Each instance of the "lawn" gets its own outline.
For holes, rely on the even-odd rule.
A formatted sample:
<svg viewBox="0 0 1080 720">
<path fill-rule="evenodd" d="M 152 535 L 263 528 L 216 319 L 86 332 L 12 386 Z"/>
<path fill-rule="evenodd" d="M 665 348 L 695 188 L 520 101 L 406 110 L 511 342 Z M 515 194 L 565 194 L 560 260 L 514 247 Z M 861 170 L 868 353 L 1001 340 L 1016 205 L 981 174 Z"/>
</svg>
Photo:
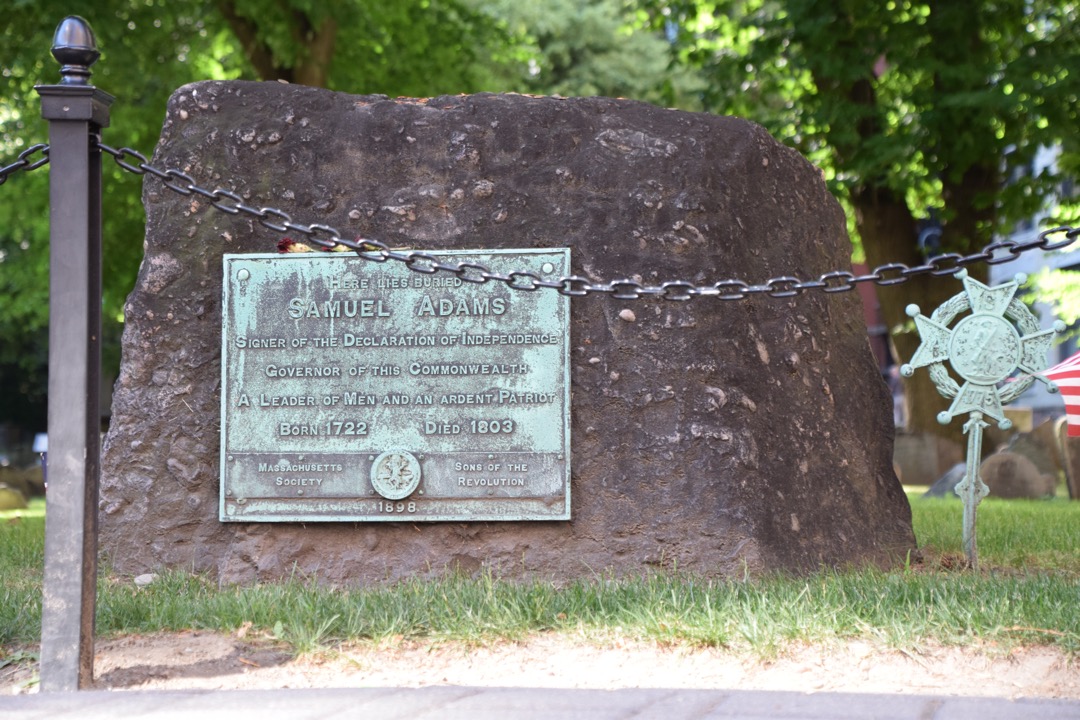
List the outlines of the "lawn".
<svg viewBox="0 0 1080 720">
<path fill-rule="evenodd" d="M 1059 494 L 1058 498 L 1046 500 L 1007 500 L 986 497 L 977 508 L 977 545 L 980 564 L 985 564 L 989 572 L 1006 569 L 1063 573 L 1075 577 L 1080 576 L 1080 502 L 1071 502 Z M 908 495 L 913 511 L 913 524 L 919 546 L 927 560 L 963 560 L 961 537 L 963 505 L 957 497 L 922 499 L 921 489 L 909 489 Z"/>
<path fill-rule="evenodd" d="M 370 589 L 333 589 L 301 578 L 275 584 L 220 588 L 208 577 L 170 570 L 146 588 L 104 571 L 99 581 L 97 632 L 104 635 L 190 629 L 234 632 L 242 628 L 288 643 L 298 654 L 344 641 L 419 638 L 467 642 L 488 642 L 550 632 L 604 640 L 617 636 L 675 644 L 718 647 L 768 656 L 789 643 L 863 639 L 905 649 L 924 642 L 1009 647 L 1019 644 L 1051 644 L 1072 654 L 1080 650 L 1080 503 L 1060 499 L 1040 501 L 985 500 L 979 508 L 978 540 L 980 571 L 964 570 L 960 536 L 962 506 L 956 498 L 924 500 L 910 492 L 919 551 L 904 566 L 890 571 L 824 569 L 808 577 L 773 576 L 712 581 L 683 574 L 654 574 L 632 579 L 597 579 L 565 583 L 500 581 L 490 576 L 450 576 L 437 581 L 411 581 Z M 39 505 L 15 518 L 0 516 L 0 641 L 8 657 L 37 642 L 40 632 L 43 518 Z"/>
</svg>

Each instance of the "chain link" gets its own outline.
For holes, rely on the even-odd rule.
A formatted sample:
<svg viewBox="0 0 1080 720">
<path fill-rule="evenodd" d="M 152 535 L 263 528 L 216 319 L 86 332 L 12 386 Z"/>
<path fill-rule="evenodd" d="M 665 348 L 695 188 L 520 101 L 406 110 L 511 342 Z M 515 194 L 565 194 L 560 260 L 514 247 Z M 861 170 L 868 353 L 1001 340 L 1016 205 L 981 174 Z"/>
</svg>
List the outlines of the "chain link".
<svg viewBox="0 0 1080 720">
<path fill-rule="evenodd" d="M 444 263 L 431 254 L 418 251 L 395 251 L 381 241 L 361 238 L 349 241 L 334 227 L 322 224 L 307 225 L 294 221 L 288 213 L 276 208 L 248 206 L 237 193 L 219 187 L 211 191 L 198 186 L 188 174 L 174 169 L 162 170 L 151 165 L 144 154 L 129 148 L 115 149 L 99 143 L 100 150 L 112 156 L 120 167 L 136 175 L 149 174 L 161 180 L 166 188 L 185 196 L 196 195 L 207 199 L 214 208 L 230 215 L 246 215 L 273 232 L 302 234 L 308 242 L 326 250 L 340 246 L 353 250 L 360 258 L 374 262 L 399 261 L 412 271 L 425 274 L 448 272 L 469 283 L 502 282 L 514 290 L 535 291 L 546 288 L 571 297 L 605 293 L 616 299 L 636 299 L 655 297 L 678 302 L 704 297 L 729 301 L 740 300 L 756 295 L 787 299 L 815 289 L 825 293 L 849 292 L 861 284 L 888 286 L 901 284 L 919 275 L 950 276 L 975 263 L 997 264 L 1013 261 L 1025 252 L 1036 249 L 1047 251 L 1060 250 L 1072 245 L 1080 235 L 1080 228 L 1061 226 L 1041 232 L 1036 239 L 1025 242 L 1006 240 L 993 243 L 972 254 L 947 253 L 928 258 L 923 264 L 912 266 L 897 262 L 884 264 L 863 275 L 841 270 L 826 273 L 811 281 L 789 276 L 773 277 L 759 286 L 733 279 L 701 286 L 684 280 L 667 281 L 657 285 L 646 285 L 632 278 L 597 283 L 580 276 L 569 276 L 554 280 L 545 280 L 531 272 L 494 273 L 484 265 L 472 262 Z M 11 167 L 33 169 L 47 161 L 47 157 L 32 164 L 23 158 L 44 147 L 39 145 L 25 151 L 16 164 L 0 171 L 0 183 Z"/>
<path fill-rule="evenodd" d="M 0 185 L 4 184 L 10 176 L 21 170 L 24 171 L 30 171 L 41 167 L 49 162 L 49 145 L 40 143 L 31 146 L 18 155 L 16 161 L 6 166 L 0 168 Z M 36 160 L 31 160 L 31 158 L 36 152 L 41 152 L 42 157 Z"/>
</svg>

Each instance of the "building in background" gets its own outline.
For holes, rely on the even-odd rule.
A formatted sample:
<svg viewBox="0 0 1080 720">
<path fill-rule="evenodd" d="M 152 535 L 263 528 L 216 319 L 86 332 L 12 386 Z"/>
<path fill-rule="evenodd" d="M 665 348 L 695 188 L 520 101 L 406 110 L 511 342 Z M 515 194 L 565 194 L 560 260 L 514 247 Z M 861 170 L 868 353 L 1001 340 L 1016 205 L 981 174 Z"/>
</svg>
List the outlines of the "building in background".
<svg viewBox="0 0 1080 720">
<path fill-rule="evenodd" d="M 1011 281 L 1017 273 L 1024 273 L 1030 278 L 1044 269 L 1071 271 L 1080 271 L 1080 247 L 1074 245 L 1062 250 L 1048 252 L 1037 250 L 1026 252 L 1014 261 L 990 266 L 990 284 L 995 285 Z M 1064 406 L 1060 395 L 1048 393 L 1044 384 L 1037 382 L 1013 403 L 1013 407 L 1031 409 L 1035 426 L 1047 419 L 1064 416 Z M 1027 242 L 1037 239 L 1038 235 L 1050 227 L 1049 220 L 1055 208 L 1049 204 L 1043 211 L 1030 218 L 1018 223 L 1007 239 L 1019 242 Z M 1043 148 L 1037 154 L 1029 171 L 1035 176 L 1047 169 L 1056 169 L 1059 152 L 1057 148 Z M 1078 348 L 1076 337 L 1053 345 L 1048 355 L 1048 366 L 1052 366 L 1076 353 Z M 1049 329 L 1057 318 L 1051 305 L 1043 302 L 1036 302 L 1033 307 L 1044 329 Z M 1061 189 L 1061 197 L 1071 197 L 1076 190 L 1068 184 Z"/>
</svg>

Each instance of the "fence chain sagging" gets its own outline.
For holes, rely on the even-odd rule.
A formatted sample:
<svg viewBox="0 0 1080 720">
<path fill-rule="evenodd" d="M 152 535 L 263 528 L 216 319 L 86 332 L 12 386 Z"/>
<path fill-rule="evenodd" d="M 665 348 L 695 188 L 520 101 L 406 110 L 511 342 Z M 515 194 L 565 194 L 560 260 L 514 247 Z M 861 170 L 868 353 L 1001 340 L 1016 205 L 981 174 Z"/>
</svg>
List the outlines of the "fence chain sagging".
<svg viewBox="0 0 1080 720">
<path fill-rule="evenodd" d="M 0 168 L 0 185 L 4 184 L 10 176 L 21 170 L 26 171 L 30 171 L 38 168 L 48 163 L 49 146 L 46 144 L 36 144 L 31 146 L 19 154 L 15 162 Z M 31 160 L 31 157 L 38 152 L 42 152 L 42 157 L 36 160 Z"/>
<path fill-rule="evenodd" d="M 924 264 L 912 266 L 902 263 L 887 263 L 862 276 L 843 270 L 828 272 L 811 281 L 791 276 L 779 276 L 755 285 L 733 279 L 702 285 L 682 280 L 667 281 L 656 285 L 646 285 L 634 278 L 595 283 L 585 277 L 574 275 L 546 281 L 532 272 L 494 273 L 482 264 L 466 262 L 449 264 L 421 251 L 395 251 L 382 241 L 359 238 L 347 241 L 335 227 L 323 224 L 305 224 L 297 222 L 287 213 L 277 208 L 248 206 L 238 194 L 218 187 L 211 191 L 200 187 L 191 176 L 177 169 L 161 169 L 151 165 L 145 155 L 130 148 L 116 149 L 98 142 L 98 149 L 112 156 L 121 168 L 137 175 L 149 174 L 160 179 L 167 188 L 184 196 L 198 195 L 208 200 L 215 209 L 230 215 L 243 214 L 256 220 L 263 226 L 277 233 L 300 233 L 309 242 L 323 249 L 348 248 L 365 260 L 382 263 L 391 260 L 401 262 L 413 271 L 426 274 L 448 272 L 470 283 L 501 282 L 516 290 L 531 291 L 547 288 L 568 296 L 606 294 L 617 299 L 636 299 L 654 297 L 677 301 L 708 297 L 724 300 L 740 300 L 755 295 L 783 298 L 795 296 L 809 290 L 833 293 L 850 291 L 864 283 L 886 286 L 901 284 L 918 275 L 949 276 L 974 263 L 1000 264 L 1015 260 L 1025 252 L 1036 249 L 1051 251 L 1068 247 L 1080 237 L 1080 228 L 1061 226 L 1043 231 L 1033 240 L 1022 242 L 1007 240 L 991 243 L 973 254 L 946 253 L 928 258 Z M 32 164 L 24 163 L 31 170 L 47 161 L 47 157 Z M 20 155 L 20 161 L 34 150 L 43 147 L 38 145 Z"/>
</svg>

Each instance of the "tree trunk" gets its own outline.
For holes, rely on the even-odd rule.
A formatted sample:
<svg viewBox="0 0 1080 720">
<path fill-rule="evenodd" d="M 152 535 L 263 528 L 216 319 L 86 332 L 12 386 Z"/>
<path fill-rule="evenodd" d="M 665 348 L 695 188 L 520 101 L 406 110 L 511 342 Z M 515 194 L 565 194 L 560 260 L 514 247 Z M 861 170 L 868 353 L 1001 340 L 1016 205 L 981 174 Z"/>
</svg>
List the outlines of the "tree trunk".
<svg viewBox="0 0 1080 720">
<path fill-rule="evenodd" d="M 338 27 L 333 17 L 327 17 L 315 27 L 306 13 L 299 10 L 292 11 L 292 37 L 297 48 L 296 61 L 291 65 L 281 58 L 274 55 L 272 47 L 259 37 L 257 20 L 239 15 L 233 0 L 218 0 L 217 6 L 240 43 L 246 56 L 261 80 L 278 80 L 317 87 L 327 87 L 330 65 L 333 57 Z"/>
<path fill-rule="evenodd" d="M 852 194 L 857 226 L 870 268 L 897 261 L 913 267 L 924 262 L 916 243 L 917 233 L 916 222 L 904 199 L 886 188 L 862 188 Z M 898 364 L 910 361 L 921 341 L 920 337 L 906 311 L 908 304 L 917 304 L 924 315 L 929 316 L 941 303 L 962 291 L 962 285 L 954 278 L 926 274 L 913 277 L 902 285 L 877 287 L 878 299 L 884 321 L 889 329 Z M 949 407 L 952 401 L 939 394 L 925 369 L 920 369 L 910 378 L 904 379 L 907 428 L 910 432 L 935 434 L 963 444 L 962 421 L 957 419 L 944 428 L 936 419 L 937 414 Z M 985 273 L 977 268 L 971 268 L 973 277 Z"/>
<path fill-rule="evenodd" d="M 895 189 L 894 171 L 887 163 L 867 163 L 867 158 L 889 135 L 896 122 L 878 96 L 880 72 L 875 61 L 889 56 L 889 43 L 902 41 L 883 25 L 876 32 L 856 15 L 835 10 L 831 16 L 835 38 L 816 32 L 814 21 L 826 14 L 829 3 L 783 3 L 792 13 L 793 35 L 807 55 L 822 107 L 836 109 L 833 104 L 843 100 L 851 105 L 835 116 L 826 133 L 839 170 L 856 171 L 860 183 L 850 191 L 856 222 L 870 268 L 895 262 L 913 266 L 926 262 L 918 246 L 915 216 L 902 190 Z M 925 29 L 917 32 L 929 40 L 924 51 L 933 59 L 933 92 L 918 121 L 925 133 L 917 148 L 925 153 L 934 178 L 941 183 L 944 225 L 941 252 L 970 253 L 992 241 L 1001 149 L 995 135 L 996 121 L 987 107 L 974 107 L 971 100 L 986 91 L 996 60 L 981 35 L 989 14 L 975 11 L 963 0 L 942 0 L 931 5 Z M 955 277 L 923 274 L 898 285 L 876 288 L 883 319 L 889 329 L 898 363 L 909 362 L 922 340 L 904 309 L 914 303 L 929 317 L 940 304 L 964 290 Z M 904 381 L 909 431 L 930 433 L 963 442 L 962 426 L 966 418 L 955 418 L 945 427 L 936 422 L 938 413 L 949 408 L 953 400 L 940 396 L 924 368 Z M 988 273 L 987 265 L 967 267 L 972 277 L 985 283 Z M 1010 17 L 1023 4 L 1007 2 L 1001 12 Z"/>
<path fill-rule="evenodd" d="M 217 7 L 239 41 L 244 52 L 259 78 L 265 80 L 290 79 L 284 76 L 286 70 L 277 66 L 270 48 L 258 39 L 256 26 L 254 22 L 238 14 L 233 0 L 218 0 Z"/>
<path fill-rule="evenodd" d="M 317 29 L 313 28 L 302 37 L 306 49 L 301 55 L 298 63 L 293 72 L 293 82 L 314 87 L 327 87 L 330 65 L 333 57 L 338 26 L 334 20 L 328 17 L 321 23 Z"/>
</svg>

